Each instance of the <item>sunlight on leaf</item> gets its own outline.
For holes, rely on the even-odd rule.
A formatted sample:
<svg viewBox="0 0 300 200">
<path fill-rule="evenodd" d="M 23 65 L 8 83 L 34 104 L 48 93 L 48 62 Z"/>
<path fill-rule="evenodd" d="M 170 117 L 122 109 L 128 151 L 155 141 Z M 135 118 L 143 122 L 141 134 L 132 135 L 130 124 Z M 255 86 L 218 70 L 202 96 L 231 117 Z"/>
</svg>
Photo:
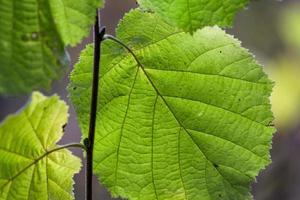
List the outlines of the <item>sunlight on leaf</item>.
<svg viewBox="0 0 300 200">
<path fill-rule="evenodd" d="M 232 26 L 232 22 L 238 10 L 240 10 L 245 7 L 249 0 L 184 0 L 171 0 L 167 1 L 163 0 L 138 0 L 141 6 L 142 7 L 147 8 L 156 12 L 163 17 L 169 21 L 173 23 L 179 27 L 191 33 L 196 31 L 196 30 L 206 26 L 218 25 L 224 27 Z"/>
<path fill-rule="evenodd" d="M 107 187 L 114 196 L 120 196 L 124 198 L 146 200 L 161 199 L 168 200 L 175 199 L 182 200 L 186 199 L 205 200 L 215 199 L 226 200 L 241 200 L 250 199 L 249 186 L 260 170 L 269 164 L 270 141 L 275 130 L 269 125 L 273 119 L 269 98 L 273 84 L 262 70 L 248 51 L 240 46 L 240 42 L 217 27 L 209 27 L 199 30 L 192 36 L 173 28 L 155 15 L 134 10 L 125 16 L 117 31 L 117 37 L 129 45 L 136 55 L 141 65 L 134 60 L 133 56 L 111 41 L 104 41 L 101 71 L 100 94 L 95 142 L 94 169 L 102 184 Z M 87 137 L 88 123 L 88 104 L 90 97 L 93 47 L 88 45 L 72 73 L 69 89 L 83 134 Z"/>
<path fill-rule="evenodd" d="M 79 172 L 81 165 L 80 159 L 72 155 L 70 151 L 66 150 L 61 150 L 48 154 L 47 152 L 57 147 L 56 143 L 60 140 L 63 134 L 63 126 L 66 124 L 68 116 L 68 108 L 66 104 L 56 96 L 48 98 L 36 92 L 33 93 L 31 102 L 23 110 L 16 114 L 8 116 L 0 126 L 0 200 L 69 200 L 74 199 L 72 190 L 74 174 Z"/>
</svg>

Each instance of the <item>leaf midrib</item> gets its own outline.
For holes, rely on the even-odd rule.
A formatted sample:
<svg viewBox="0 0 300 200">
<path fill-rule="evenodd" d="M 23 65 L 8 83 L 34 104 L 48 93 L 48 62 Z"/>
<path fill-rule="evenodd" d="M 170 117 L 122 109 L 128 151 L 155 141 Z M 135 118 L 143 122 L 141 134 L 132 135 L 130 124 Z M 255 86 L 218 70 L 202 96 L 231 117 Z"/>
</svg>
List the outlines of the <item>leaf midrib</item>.
<svg viewBox="0 0 300 200">
<path fill-rule="evenodd" d="M 45 158 L 47 159 L 51 154 L 61 150 L 64 150 L 62 149 L 58 147 L 59 148 L 52 149 L 54 150 L 46 151 L 45 153 L 33 160 L 32 161 L 34 162 L 32 162 L 28 165 L 13 176 L 6 181 L 8 182 L 6 182 L 0 187 L 0 191 L 4 188 L 11 182 L 19 176 L 24 172 L 31 167 L 35 165 L 41 160 Z"/>
<path fill-rule="evenodd" d="M 164 103 L 175 119 L 180 127 L 185 131 L 192 140 L 194 144 L 198 147 L 199 150 L 205 158 L 208 161 L 213 165 L 212 163 L 207 157 L 196 142 L 192 135 L 190 133 L 181 122 L 175 114 L 174 112 L 169 105 L 163 95 L 162 96 L 158 89 L 153 82 L 148 74 L 145 70 L 142 64 L 139 65 L 139 66 L 142 70 L 144 74 L 147 78 L 148 82 L 149 81 L 153 88 L 156 92 L 158 96 L 162 99 Z M 214 167 L 222 177 L 226 180 L 224 176 L 220 173 L 216 167 Z M 184 182 L 181 175 L 181 180 L 184 188 Z M 186 189 L 184 189 L 186 200 L 188 199 L 186 195 Z M 206 191 L 209 193 L 209 190 Z M 205 178 L 206 180 L 206 177 Z"/>
<path fill-rule="evenodd" d="M 175 114 L 171 107 L 167 102 L 163 95 L 159 92 L 158 88 L 157 88 L 149 75 L 145 69 L 142 63 L 140 62 L 135 54 L 131 55 L 133 56 L 137 63 L 137 68 L 142 70 L 143 73 L 152 87 L 155 91 L 158 96 L 162 99 L 164 103 L 175 119 L 180 127 L 184 130 L 194 143 L 205 158 L 206 160 L 206 162 L 210 162 L 211 164 L 223 179 L 231 185 L 231 187 L 240 193 L 240 191 L 235 188 L 231 183 L 231 182 L 227 180 L 213 164 L 213 163 L 206 155 L 201 149 L 190 132 L 188 130 L 181 122 Z M 117 173 L 117 168 L 115 171 L 115 178 Z M 129 98 L 128 103 L 130 100 L 130 95 Z M 118 152 L 117 154 L 117 160 L 118 158 Z M 131 90 L 131 92 L 133 88 L 132 86 Z M 118 144 L 118 150 L 119 148 L 120 144 L 119 146 Z M 208 189 L 207 191 L 209 193 L 210 193 Z M 128 111 L 128 107 L 127 105 L 127 109 Z M 261 157 L 257 155 L 259 157 L 262 159 Z M 182 183 L 183 185 L 183 181 L 182 179 Z M 135 78 L 134 81 L 132 82 L 135 82 Z M 138 73 L 139 69 L 137 72 Z"/>
</svg>

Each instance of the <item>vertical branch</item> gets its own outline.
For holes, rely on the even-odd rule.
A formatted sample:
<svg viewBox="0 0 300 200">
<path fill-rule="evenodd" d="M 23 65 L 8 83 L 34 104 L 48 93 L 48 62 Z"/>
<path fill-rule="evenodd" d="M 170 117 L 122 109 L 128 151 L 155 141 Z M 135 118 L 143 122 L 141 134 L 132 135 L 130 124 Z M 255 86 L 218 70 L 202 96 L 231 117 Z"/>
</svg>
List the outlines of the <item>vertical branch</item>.
<svg viewBox="0 0 300 200">
<path fill-rule="evenodd" d="M 101 43 L 103 39 L 103 37 L 105 33 L 105 28 L 100 26 L 100 9 L 97 9 L 96 15 L 96 19 L 93 30 L 94 52 L 93 72 L 92 91 L 90 109 L 90 114 L 89 129 L 88 138 L 85 143 L 86 143 L 86 156 L 87 154 L 86 161 L 86 185 L 85 196 L 86 200 L 92 200 L 92 194 L 93 190 L 92 186 L 93 168 L 93 154 L 94 144 L 95 132 L 96 120 L 97 104 L 98 94 L 99 78 L 101 50 Z"/>
</svg>

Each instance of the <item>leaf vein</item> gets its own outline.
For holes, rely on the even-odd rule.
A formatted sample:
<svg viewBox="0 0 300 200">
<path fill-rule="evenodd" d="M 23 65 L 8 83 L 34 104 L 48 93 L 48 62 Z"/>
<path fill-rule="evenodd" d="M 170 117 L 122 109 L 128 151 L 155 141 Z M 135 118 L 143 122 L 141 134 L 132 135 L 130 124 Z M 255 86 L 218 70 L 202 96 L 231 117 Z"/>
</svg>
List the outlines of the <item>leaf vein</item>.
<svg viewBox="0 0 300 200">
<path fill-rule="evenodd" d="M 205 104 L 205 105 L 213 107 L 217 109 L 223 110 L 223 111 L 231 113 L 247 120 L 252 122 L 253 123 L 257 124 L 257 125 L 265 127 L 265 125 L 258 121 L 253 120 L 237 112 L 221 107 L 217 106 L 213 104 L 208 103 L 198 100 L 190 99 L 186 97 L 182 97 L 166 95 L 162 95 L 165 97 L 169 98 L 173 98 L 189 101 L 193 101 L 193 102 Z"/>
<path fill-rule="evenodd" d="M 124 118 L 121 126 L 121 130 L 119 139 L 119 143 L 117 149 L 117 153 L 116 157 L 117 156 L 115 171 L 114 185 L 114 189 L 116 190 L 117 182 L 117 176 L 119 161 L 120 148 L 123 135 L 124 126 L 126 121 L 127 116 L 129 109 L 131 97 L 131 95 L 133 91 L 137 78 L 139 70 L 138 66 L 136 72 L 135 76 L 131 89 L 129 93 L 128 100 L 127 104 Z"/>
</svg>

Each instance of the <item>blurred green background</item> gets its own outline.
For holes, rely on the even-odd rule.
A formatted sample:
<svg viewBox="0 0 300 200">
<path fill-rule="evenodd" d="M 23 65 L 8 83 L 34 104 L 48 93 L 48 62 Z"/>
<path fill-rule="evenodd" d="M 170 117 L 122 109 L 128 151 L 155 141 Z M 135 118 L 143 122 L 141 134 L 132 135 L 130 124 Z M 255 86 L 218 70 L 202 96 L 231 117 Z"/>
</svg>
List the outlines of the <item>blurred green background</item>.
<svg viewBox="0 0 300 200">
<path fill-rule="evenodd" d="M 255 200 L 300 200 L 300 0 L 252 0 L 247 9 L 239 13 L 235 21 L 234 28 L 226 30 L 242 41 L 243 46 L 249 49 L 256 57 L 259 62 L 265 66 L 265 71 L 269 74 L 270 78 L 276 82 L 272 96 L 273 110 L 276 119 L 274 124 L 278 130 L 273 140 L 273 148 L 271 152 L 273 163 L 265 170 L 261 173 L 252 187 L 252 191 Z M 106 6 L 101 15 L 102 24 L 106 26 L 109 33 L 114 34 L 114 30 L 119 20 L 123 17 L 124 13 L 135 7 L 137 3 L 133 0 L 107 0 Z M 0 121 L 8 114 L 14 112 L 19 109 L 26 103 L 28 96 L 21 97 L 0 97 Z M 77 124 L 74 109 L 70 105 L 70 119 L 66 129 L 66 133 L 60 144 L 64 143 L 80 141 L 80 131 Z M 46 91 L 45 94 L 49 95 L 57 93 L 71 105 L 67 98 L 67 93 L 65 88 L 68 82 L 68 75 L 55 83 L 51 91 Z M 68 48 L 71 58 L 70 71 L 73 65 L 78 59 L 79 54 L 86 44 L 92 41 L 91 36 L 84 40 L 81 44 L 74 48 Z M 76 175 L 75 193 L 78 200 L 84 200 L 84 169 L 80 174 Z M 94 199 L 107 200 L 112 199 L 107 191 L 101 187 L 95 177 L 94 181 L 95 187 Z M 79 150 L 75 150 L 74 153 L 82 157 L 82 154 Z"/>
</svg>

